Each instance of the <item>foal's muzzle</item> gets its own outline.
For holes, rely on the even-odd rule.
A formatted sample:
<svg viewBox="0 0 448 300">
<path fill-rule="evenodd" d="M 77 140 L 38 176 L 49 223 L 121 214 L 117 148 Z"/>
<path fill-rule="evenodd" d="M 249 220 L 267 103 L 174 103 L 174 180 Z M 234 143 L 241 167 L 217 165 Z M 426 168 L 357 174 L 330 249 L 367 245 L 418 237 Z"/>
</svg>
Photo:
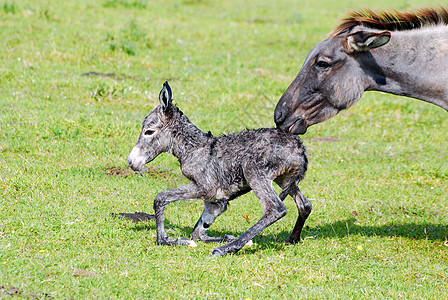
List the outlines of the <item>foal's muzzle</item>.
<svg viewBox="0 0 448 300">
<path fill-rule="evenodd" d="M 141 154 L 141 149 L 138 147 L 134 147 L 129 155 L 128 160 L 128 164 L 129 166 L 132 170 L 137 172 L 142 170 L 143 169 L 146 162 L 146 160 Z"/>
</svg>

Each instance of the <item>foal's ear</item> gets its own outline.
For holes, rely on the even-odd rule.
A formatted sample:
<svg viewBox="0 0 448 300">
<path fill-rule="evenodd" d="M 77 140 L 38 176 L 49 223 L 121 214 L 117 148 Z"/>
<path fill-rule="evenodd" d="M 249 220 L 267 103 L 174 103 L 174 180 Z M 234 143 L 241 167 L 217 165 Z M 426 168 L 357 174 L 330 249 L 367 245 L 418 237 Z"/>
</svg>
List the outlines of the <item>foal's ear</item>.
<svg viewBox="0 0 448 300">
<path fill-rule="evenodd" d="M 370 50 L 384 45 L 388 43 L 391 37 L 391 33 L 389 31 L 375 32 L 363 31 L 359 31 L 351 34 L 347 37 L 347 45 L 349 50 L 353 52 L 357 52 Z"/>
<path fill-rule="evenodd" d="M 171 108 L 172 104 L 172 92 L 170 87 L 167 81 L 163 84 L 163 87 L 161 91 L 160 92 L 159 97 L 163 111 L 166 112 Z"/>
</svg>

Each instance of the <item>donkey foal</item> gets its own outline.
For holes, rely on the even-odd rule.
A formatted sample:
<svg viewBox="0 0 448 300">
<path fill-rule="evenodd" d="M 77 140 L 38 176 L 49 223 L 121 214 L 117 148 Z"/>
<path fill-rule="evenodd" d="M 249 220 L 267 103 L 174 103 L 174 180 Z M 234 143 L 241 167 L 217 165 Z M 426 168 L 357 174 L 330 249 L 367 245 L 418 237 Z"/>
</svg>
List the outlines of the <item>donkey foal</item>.
<svg viewBox="0 0 448 300">
<path fill-rule="evenodd" d="M 157 243 L 163 245 L 188 245 L 193 241 L 183 238 L 171 239 L 166 233 L 164 223 L 164 210 L 169 203 L 180 200 L 199 199 L 204 200 L 204 210 L 192 233 L 192 239 L 207 242 L 226 242 L 228 243 L 213 250 L 212 255 L 221 256 L 239 251 L 245 244 L 267 227 L 283 217 L 287 211 L 283 201 L 288 194 L 295 200 L 299 213 L 297 221 L 287 242 L 294 243 L 299 241 L 302 228 L 312 209 L 311 203 L 298 188 L 297 183 L 304 178 L 307 167 L 306 151 L 298 137 L 275 129 L 246 130 L 234 134 L 215 137 L 198 129 L 178 108 L 172 105 L 172 92 L 167 82 L 165 82 L 159 96 L 161 105 L 154 109 L 144 118 L 140 135 L 128 158 L 128 164 L 135 171 L 141 171 L 144 166 L 163 152 L 169 152 L 178 158 L 182 172 L 192 182 L 186 185 L 160 192 L 154 200 L 157 232 Z M 264 214 L 256 224 L 237 238 L 230 235 L 219 237 L 207 236 L 207 230 L 218 216 L 226 210 L 228 202 L 250 191 L 251 189 L 259 199 L 264 209 Z M 282 189 L 279 197 L 272 186 L 272 181 L 276 182 Z"/>
</svg>

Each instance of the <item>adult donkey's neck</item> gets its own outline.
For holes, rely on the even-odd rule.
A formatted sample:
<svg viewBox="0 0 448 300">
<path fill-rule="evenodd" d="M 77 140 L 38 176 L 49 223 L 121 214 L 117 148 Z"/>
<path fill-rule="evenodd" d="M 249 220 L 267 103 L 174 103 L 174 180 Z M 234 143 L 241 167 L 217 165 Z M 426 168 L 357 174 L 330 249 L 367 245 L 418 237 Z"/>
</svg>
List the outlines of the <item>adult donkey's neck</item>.
<svg viewBox="0 0 448 300">
<path fill-rule="evenodd" d="M 172 137 L 169 150 L 170 153 L 177 157 L 180 163 L 184 162 L 188 158 L 192 156 L 197 149 L 202 148 L 209 143 L 213 136 L 209 133 L 205 133 L 195 126 L 185 115 L 181 114 L 181 115 L 176 116 L 176 119 L 171 126 L 172 133 Z"/>
<path fill-rule="evenodd" d="M 404 31 L 397 31 L 393 32 L 389 43 L 382 47 L 363 53 L 359 56 L 359 60 L 361 67 L 368 76 L 367 85 L 366 90 L 375 90 L 420 99 L 437 105 L 448 111 L 448 26 L 444 25 L 438 26 L 430 26 L 412 30 Z"/>
</svg>

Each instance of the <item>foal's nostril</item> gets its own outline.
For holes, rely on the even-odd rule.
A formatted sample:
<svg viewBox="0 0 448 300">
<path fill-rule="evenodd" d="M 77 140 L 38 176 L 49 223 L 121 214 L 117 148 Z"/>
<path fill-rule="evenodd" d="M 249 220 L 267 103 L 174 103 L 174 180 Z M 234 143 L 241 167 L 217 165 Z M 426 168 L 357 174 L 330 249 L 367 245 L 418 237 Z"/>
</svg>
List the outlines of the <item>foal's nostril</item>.
<svg viewBox="0 0 448 300">
<path fill-rule="evenodd" d="M 137 167 L 135 159 L 131 158 L 133 157 L 128 157 L 128 158 L 127 162 L 129 167 L 133 170 L 135 171 L 136 167 Z"/>
<path fill-rule="evenodd" d="M 128 158 L 128 162 L 127 160 L 128 164 L 128 166 L 132 169 L 134 169 L 133 165 L 133 161 L 132 160 Z"/>
<path fill-rule="evenodd" d="M 135 146 L 130 153 L 128 157 L 128 165 L 131 169 L 135 171 L 136 167 L 137 169 L 140 162 L 140 148 L 136 146 Z"/>
</svg>

